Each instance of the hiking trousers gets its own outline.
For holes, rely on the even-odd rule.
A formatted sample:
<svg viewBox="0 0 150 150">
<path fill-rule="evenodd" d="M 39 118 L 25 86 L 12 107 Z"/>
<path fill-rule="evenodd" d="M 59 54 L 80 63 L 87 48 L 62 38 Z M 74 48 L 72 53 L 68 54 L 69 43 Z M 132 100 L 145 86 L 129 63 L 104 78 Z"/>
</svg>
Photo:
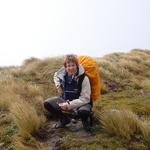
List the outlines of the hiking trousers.
<svg viewBox="0 0 150 150">
<path fill-rule="evenodd" d="M 44 105 L 45 109 L 46 109 L 51 113 L 55 114 L 59 116 L 60 116 L 64 113 L 61 111 L 63 111 L 61 107 L 59 107 L 58 103 L 63 103 L 67 101 L 60 97 L 53 97 L 51 98 L 50 98 L 44 101 Z M 76 110 L 75 108 L 75 110 L 81 118 L 84 118 L 86 120 L 90 115 L 90 114 L 92 107 L 90 104 L 86 104 L 82 106 L 77 108 Z M 68 110 L 69 113 L 71 110 Z M 72 111 L 74 111 L 73 109 Z"/>
</svg>

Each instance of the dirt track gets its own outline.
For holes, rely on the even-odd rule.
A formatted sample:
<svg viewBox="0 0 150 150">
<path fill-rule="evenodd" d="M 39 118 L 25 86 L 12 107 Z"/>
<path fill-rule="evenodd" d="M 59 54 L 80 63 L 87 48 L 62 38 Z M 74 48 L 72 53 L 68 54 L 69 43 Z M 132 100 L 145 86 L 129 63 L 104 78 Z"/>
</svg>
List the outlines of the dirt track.
<svg viewBox="0 0 150 150">
<path fill-rule="evenodd" d="M 66 125 L 65 129 L 55 129 L 55 125 L 57 122 L 56 120 L 50 119 L 47 121 L 46 130 L 43 131 L 40 136 L 41 136 L 40 140 L 43 144 L 44 146 L 50 150 L 54 150 L 56 147 L 57 144 L 58 146 L 60 142 L 61 144 L 61 139 L 63 138 L 64 134 L 65 133 L 61 131 L 64 130 L 62 131 L 66 130 L 68 132 L 72 132 L 74 134 L 73 138 L 78 139 L 83 139 L 87 140 L 92 138 L 94 136 L 88 131 L 83 130 L 82 122 L 79 120 L 75 121 L 71 121 L 71 123 L 67 125 Z"/>
</svg>

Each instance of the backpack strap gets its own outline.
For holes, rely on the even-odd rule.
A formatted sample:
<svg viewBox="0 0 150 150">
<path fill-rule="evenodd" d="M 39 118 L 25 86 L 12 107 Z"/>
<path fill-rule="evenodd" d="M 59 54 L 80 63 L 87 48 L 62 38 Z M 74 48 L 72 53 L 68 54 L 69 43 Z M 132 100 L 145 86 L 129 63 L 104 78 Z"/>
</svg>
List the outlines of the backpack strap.
<svg viewBox="0 0 150 150">
<path fill-rule="evenodd" d="M 81 92 L 82 88 L 82 83 L 84 79 L 85 75 L 85 73 L 83 74 L 80 76 L 79 75 L 78 87 L 78 91 Z M 89 103 L 93 108 L 93 103 L 91 98 Z"/>
<path fill-rule="evenodd" d="M 79 76 L 78 84 L 78 88 L 79 94 L 81 92 L 82 88 L 82 83 L 84 79 L 85 75 L 85 73 Z"/>
</svg>

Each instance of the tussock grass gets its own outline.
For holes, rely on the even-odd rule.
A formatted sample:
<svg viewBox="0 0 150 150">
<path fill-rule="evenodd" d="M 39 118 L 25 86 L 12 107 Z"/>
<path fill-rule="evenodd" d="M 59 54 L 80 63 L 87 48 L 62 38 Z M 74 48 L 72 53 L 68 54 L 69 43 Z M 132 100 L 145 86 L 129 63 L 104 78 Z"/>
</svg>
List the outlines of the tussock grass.
<svg viewBox="0 0 150 150">
<path fill-rule="evenodd" d="M 149 99 L 150 89 L 150 79 L 149 81 L 150 73 L 150 50 L 133 49 L 128 53 L 115 53 L 107 55 L 102 58 L 93 58 L 98 62 L 101 80 L 101 97 L 93 104 L 94 115 L 97 120 L 101 122 L 103 129 L 99 126 L 92 129 L 96 134 L 96 138 L 88 141 L 76 140 L 71 143 L 71 138 L 64 140 L 64 147 L 67 149 L 89 149 L 93 150 L 98 148 L 105 149 L 140 149 L 140 148 L 144 149 L 148 148 L 147 140 L 149 142 L 150 125 L 149 121 L 150 109 L 150 103 Z M 58 95 L 53 81 L 53 76 L 55 72 L 62 67 L 62 63 L 64 59 L 64 56 L 60 57 L 56 57 L 43 59 L 32 58 L 25 60 L 22 66 L 18 67 L 10 67 L 0 68 L 0 136 L 0 140 L 6 142 L 4 149 L 20 149 L 24 150 L 45 149 L 41 143 L 34 138 L 44 126 L 46 121 L 44 116 L 47 113 L 43 106 L 43 101 L 47 98 Z M 19 132 L 15 133 L 11 126 L 12 124 L 16 124 Z M 10 131 L 11 135 L 7 133 L 7 126 L 10 127 Z M 111 111 L 113 109 L 117 109 L 120 111 Z M 138 141 L 134 141 L 134 137 L 136 139 L 138 136 Z M 141 116 L 142 120 L 137 117 L 137 115 Z M 5 136 L 9 137 L 6 141 Z M 129 111 L 123 109 L 125 109 L 131 110 Z M 13 139 L 17 139 L 14 142 Z M 65 144 L 69 143 L 69 145 Z"/>
<path fill-rule="evenodd" d="M 14 93 L 12 88 L 11 87 L 12 84 L 14 84 L 14 82 L 13 78 L 6 78 L 6 77 L 2 79 L 4 80 L 0 82 L 0 105 L 2 109 L 7 110 L 8 110 L 8 109 L 13 102 L 20 101 L 20 99 L 19 95 L 17 95 Z"/>
<path fill-rule="evenodd" d="M 26 83 L 23 79 L 22 81 L 21 79 L 17 81 L 17 85 L 16 83 L 12 85 L 12 88 L 14 92 L 18 95 L 20 95 L 20 96 L 29 100 L 30 100 L 36 97 L 37 96 L 41 95 L 42 93 L 41 89 L 40 88 L 40 87 L 33 83 Z"/>
<path fill-rule="evenodd" d="M 130 53 L 128 54 L 132 54 L 133 52 L 133 55 L 138 55 L 142 57 L 140 58 L 148 58 L 148 55 L 150 55 L 150 50 L 136 49 L 132 49 Z"/>
<path fill-rule="evenodd" d="M 123 57 L 124 53 L 111 53 L 113 54 L 106 55 L 102 58 L 114 64 L 115 63 L 119 63 L 119 62 Z"/>
<path fill-rule="evenodd" d="M 20 133 L 23 138 L 30 138 L 31 135 L 34 135 L 38 133 L 41 127 L 42 128 L 45 124 L 45 117 L 39 116 L 37 114 L 35 108 L 25 101 L 21 100 L 20 102 L 16 102 L 11 105 L 10 108 L 10 112 L 14 122 L 17 126 L 19 129 Z"/>
<path fill-rule="evenodd" d="M 132 82 L 133 84 L 132 85 L 134 89 L 141 89 L 142 87 L 141 86 L 141 82 L 137 79 L 133 79 Z"/>
<path fill-rule="evenodd" d="M 13 93 L 15 92 L 10 92 L 10 91 L 6 93 L 2 93 L 0 97 L 0 105 L 2 109 L 7 110 L 8 110 L 12 103 L 17 102 L 15 101 L 20 101 L 20 97 L 17 95 Z"/>
<path fill-rule="evenodd" d="M 100 67 L 100 73 L 101 77 L 105 79 L 106 77 L 106 79 L 110 79 L 112 77 L 112 73 L 107 70 L 104 69 L 106 68 Z"/>
<path fill-rule="evenodd" d="M 96 58 L 95 60 L 98 62 L 100 70 L 100 74 L 101 78 L 106 85 L 108 87 L 109 91 L 116 91 L 125 90 L 129 87 L 134 89 L 135 88 L 140 89 L 141 87 L 141 82 L 142 80 L 150 77 L 150 69 L 149 71 L 150 65 L 149 54 L 149 50 L 145 50 L 135 49 L 128 53 L 115 53 L 108 55 L 107 55 L 102 58 Z M 113 90 L 112 87 L 112 83 L 113 85 Z"/>
<path fill-rule="evenodd" d="M 136 74 L 144 72 L 143 71 L 143 70 L 140 65 L 140 64 L 137 63 L 137 62 L 129 60 L 127 61 L 126 59 L 122 59 L 124 60 L 121 60 L 120 64 L 117 66 L 122 67 Z"/>
<path fill-rule="evenodd" d="M 144 73 L 146 73 L 149 69 L 150 62 L 149 62 L 150 60 L 148 59 L 149 57 L 149 50 L 143 50 L 137 49 L 133 49 L 131 52 L 127 53 L 115 53 L 108 55 L 104 56 L 103 60 L 104 59 L 108 61 L 114 65 L 115 65 L 119 68 L 123 68 L 128 70 L 132 73 L 134 74 L 141 73 L 139 74 Z"/>
<path fill-rule="evenodd" d="M 146 92 L 147 94 L 147 91 L 149 95 L 150 93 L 150 80 L 148 79 L 144 79 L 146 80 L 141 81 L 141 85 L 142 87 Z"/>
<path fill-rule="evenodd" d="M 146 60 L 142 62 L 143 64 L 144 65 L 148 67 L 150 67 L 150 60 L 147 58 Z"/>
<path fill-rule="evenodd" d="M 142 133 L 146 140 L 147 139 L 148 139 L 150 143 L 150 121 L 146 120 L 145 119 L 142 123 L 141 127 L 140 125 Z"/>
<path fill-rule="evenodd" d="M 42 60 L 34 57 L 31 57 L 31 58 L 24 60 L 23 65 L 29 65 L 33 63 L 35 63 L 40 61 Z"/>
<path fill-rule="evenodd" d="M 21 98 L 23 98 L 29 101 L 32 101 L 34 104 L 34 102 L 37 96 L 37 100 L 39 96 L 42 95 L 42 91 L 40 87 L 35 84 L 31 83 L 28 83 L 23 80 L 19 79 L 15 79 L 11 77 L 12 78 L 4 78 L 3 77 L 4 81 L 0 82 L 0 92 L 1 94 L 0 99 L 0 103 L 2 107 L 2 108 L 7 109 L 10 105 L 10 104 L 15 102 L 16 101 L 20 101 Z"/>
<path fill-rule="evenodd" d="M 15 137 L 14 140 L 14 149 L 17 150 L 49 150 L 43 146 L 42 143 L 38 142 L 35 138 L 31 137 L 30 140 L 25 140 L 21 137 Z"/>
<path fill-rule="evenodd" d="M 142 122 L 138 117 L 138 116 L 131 111 L 127 110 L 121 110 L 113 109 L 111 110 L 106 110 L 101 112 L 99 116 L 100 121 L 102 125 L 102 128 L 107 132 L 113 135 L 117 135 L 129 139 L 137 134 L 144 134 L 142 135 L 146 138 L 150 136 L 149 128 L 149 124 L 145 122 Z"/>
<path fill-rule="evenodd" d="M 42 114 L 43 102 L 42 92 L 40 87 L 33 83 L 27 82 L 19 78 L 13 78 L 13 76 L 2 76 L 0 83 L 0 107 L 2 110 L 9 111 L 9 115 L 3 115 L 0 122 L 2 124 L 8 126 L 8 124 L 12 122 L 13 121 L 17 126 L 19 130 L 19 136 L 20 136 L 25 139 L 32 139 L 34 135 L 38 134 L 39 130 L 45 125 L 45 118 Z M 4 139 L 2 138 L 3 141 L 7 135 L 8 137 L 6 141 L 8 144 L 11 140 L 12 142 L 11 137 L 14 134 L 12 129 L 12 135 L 9 135 L 9 132 L 8 134 L 6 129 L 1 133 L 2 137 L 4 134 Z M 27 149 L 27 146 L 25 146 L 25 149 Z M 21 142 L 22 141 L 18 141 L 18 143 Z M 34 144 L 37 145 L 39 144 Z"/>
<path fill-rule="evenodd" d="M 61 66 L 62 68 L 62 63 L 64 59 L 63 57 L 55 57 L 53 58 L 47 58 L 43 60 L 36 59 L 34 60 L 28 60 L 26 61 L 31 63 L 25 63 L 24 67 L 23 65 L 24 73 L 26 75 L 36 75 L 36 77 L 42 79 L 40 78 L 45 79 L 43 78 L 51 80 L 52 76 L 53 78 L 53 73 L 59 69 Z"/>
<path fill-rule="evenodd" d="M 10 117 L 4 110 L 0 109 L 0 117 L 1 117 L 0 121 L 0 125 L 5 124 L 7 124 L 11 122 L 11 118 Z M 0 136 L 2 132 L 1 130 L 0 134 Z"/>
<path fill-rule="evenodd" d="M 101 82 L 101 93 L 104 94 L 108 93 L 109 91 L 109 90 L 105 83 Z"/>
<path fill-rule="evenodd" d="M 6 78 L 18 77 L 23 75 L 23 70 L 22 66 L 19 66 L 15 67 L 7 67 L 1 68 L 0 75 L 1 77 Z"/>
</svg>

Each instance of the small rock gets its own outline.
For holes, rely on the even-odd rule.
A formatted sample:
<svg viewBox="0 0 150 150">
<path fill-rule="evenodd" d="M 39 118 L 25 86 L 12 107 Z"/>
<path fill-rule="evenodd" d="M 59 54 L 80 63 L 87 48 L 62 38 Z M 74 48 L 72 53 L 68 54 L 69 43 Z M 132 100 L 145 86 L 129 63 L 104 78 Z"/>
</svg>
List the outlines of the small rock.
<svg viewBox="0 0 150 150">
<path fill-rule="evenodd" d="M 0 147 L 2 147 L 4 144 L 5 143 L 0 143 Z"/>
</svg>

